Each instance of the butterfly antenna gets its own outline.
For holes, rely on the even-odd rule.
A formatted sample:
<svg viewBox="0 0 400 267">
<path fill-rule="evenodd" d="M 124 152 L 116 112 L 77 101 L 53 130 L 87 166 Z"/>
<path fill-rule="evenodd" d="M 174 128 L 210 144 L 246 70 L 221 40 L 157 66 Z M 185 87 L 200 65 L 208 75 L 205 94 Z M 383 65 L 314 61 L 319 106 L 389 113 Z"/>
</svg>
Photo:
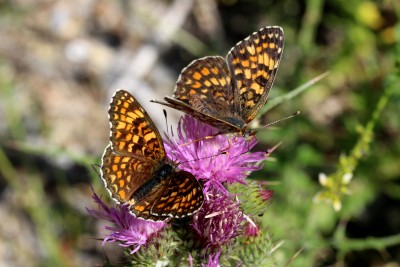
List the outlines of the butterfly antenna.
<svg viewBox="0 0 400 267">
<path fill-rule="evenodd" d="M 272 125 L 283 121 L 289 119 L 293 118 L 299 115 L 300 113 L 300 111 L 297 111 L 292 114 L 288 116 L 277 120 L 269 123 L 265 125 L 262 127 L 260 128 L 266 128 Z"/>
<path fill-rule="evenodd" d="M 167 113 L 165 109 L 163 109 L 163 113 L 165 118 L 166 127 L 167 131 L 167 136 L 169 136 L 169 132 L 168 121 Z"/>
<path fill-rule="evenodd" d="M 91 165 L 93 169 L 100 178 L 101 176 L 101 175 L 99 171 L 98 172 L 98 168 L 101 168 L 101 166 L 97 164 L 91 164 Z"/>
<path fill-rule="evenodd" d="M 267 149 L 266 151 L 266 155 L 268 156 L 280 146 L 283 142 L 282 141 L 280 142 L 271 148 Z"/>
</svg>

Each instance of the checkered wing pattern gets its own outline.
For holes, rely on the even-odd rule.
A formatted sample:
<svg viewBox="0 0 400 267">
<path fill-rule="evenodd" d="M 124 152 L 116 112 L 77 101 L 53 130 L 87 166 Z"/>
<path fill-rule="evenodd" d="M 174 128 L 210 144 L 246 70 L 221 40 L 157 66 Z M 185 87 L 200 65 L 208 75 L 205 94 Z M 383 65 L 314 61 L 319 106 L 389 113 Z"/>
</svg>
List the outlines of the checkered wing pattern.
<svg viewBox="0 0 400 267">
<path fill-rule="evenodd" d="M 152 208 L 152 214 L 157 214 L 161 216 L 183 217 L 188 214 L 192 214 L 201 208 L 204 198 L 201 186 L 200 188 L 196 179 L 191 173 L 184 171 L 180 171 L 171 175 L 171 179 L 168 180 L 162 190 L 159 197 Z"/>
<path fill-rule="evenodd" d="M 130 201 L 135 192 L 148 180 L 155 168 L 154 164 L 158 164 L 151 161 L 147 161 L 146 159 L 140 159 L 128 156 L 122 156 L 113 152 L 111 146 L 108 146 L 105 150 L 102 159 L 102 164 L 101 168 L 102 176 L 105 185 L 113 199 L 119 203 L 125 203 Z"/>
<path fill-rule="evenodd" d="M 230 75 L 224 58 L 217 56 L 215 57 L 205 57 L 194 61 L 183 70 L 178 79 L 174 93 L 173 98 L 178 99 L 186 103 L 191 104 L 193 98 L 197 98 L 205 100 L 214 99 L 226 105 L 231 105 L 233 98 Z"/>
<path fill-rule="evenodd" d="M 152 219 L 160 217 L 165 218 L 169 217 L 180 218 L 193 214 L 202 207 L 204 199 L 201 187 L 193 175 L 185 171 L 180 171 L 171 174 L 167 179 L 161 181 L 160 183 L 153 187 L 153 193 L 147 197 L 142 199 L 130 207 L 132 212 L 138 216 L 147 219 Z"/>
<path fill-rule="evenodd" d="M 225 58 L 217 56 L 209 56 L 194 61 L 185 68 L 181 73 L 177 82 L 173 97 L 165 97 L 166 103 L 158 102 L 189 114 L 215 127 L 222 129 L 234 129 L 238 126 L 226 120 L 227 117 L 231 117 L 233 113 L 233 89 L 231 85 L 231 79 Z"/>
<path fill-rule="evenodd" d="M 228 54 L 227 59 L 230 73 L 232 77 L 234 90 L 234 96 L 235 110 L 238 110 L 242 118 L 248 123 L 253 120 L 260 110 L 265 104 L 267 100 L 269 92 L 273 84 L 283 51 L 284 41 L 284 35 L 283 30 L 279 27 L 266 27 L 253 34 L 233 47 Z"/>
<path fill-rule="evenodd" d="M 228 54 L 226 60 L 221 57 L 207 57 L 196 60 L 185 68 L 178 79 L 173 97 L 165 97 L 166 102 L 153 101 L 185 112 L 215 127 L 219 128 L 221 133 L 234 132 L 245 133 L 248 123 L 252 121 L 266 102 L 271 88 L 282 56 L 284 41 L 283 30 L 279 27 L 266 27 L 253 34 L 233 47 Z"/>
<path fill-rule="evenodd" d="M 109 110 L 109 117 L 111 129 L 110 142 L 111 142 L 113 151 L 120 155 L 135 156 L 157 161 L 161 161 L 165 159 L 165 152 L 160 134 L 155 125 L 147 113 L 131 94 L 124 90 L 120 90 L 115 93 L 112 99 Z"/>
<path fill-rule="evenodd" d="M 166 162 L 166 155 L 160 134 L 151 119 L 135 98 L 126 91 L 120 90 L 113 96 L 109 111 L 109 116 L 111 128 L 110 145 L 106 148 L 102 158 L 101 172 L 103 181 L 111 196 L 116 202 L 128 205 L 131 213 L 138 217 L 155 221 L 164 220 L 169 217 L 181 218 L 192 214 L 199 210 L 203 203 L 202 187 L 193 175 L 184 171 L 177 172 L 171 165 Z"/>
</svg>

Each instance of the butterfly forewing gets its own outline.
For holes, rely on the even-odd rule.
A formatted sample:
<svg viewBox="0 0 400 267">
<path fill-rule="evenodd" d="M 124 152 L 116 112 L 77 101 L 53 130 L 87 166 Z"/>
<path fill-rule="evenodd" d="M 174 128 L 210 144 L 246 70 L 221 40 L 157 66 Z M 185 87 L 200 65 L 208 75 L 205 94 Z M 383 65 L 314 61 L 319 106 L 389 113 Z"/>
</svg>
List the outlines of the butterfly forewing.
<svg viewBox="0 0 400 267">
<path fill-rule="evenodd" d="M 227 60 L 231 76 L 234 83 L 235 108 L 240 114 L 246 123 L 252 121 L 266 102 L 276 74 L 281 58 L 283 50 L 284 40 L 283 30 L 279 27 L 268 27 L 260 30 L 239 43 L 228 53 Z"/>
<path fill-rule="evenodd" d="M 113 199 L 120 203 L 124 203 L 130 200 L 135 191 L 146 182 L 153 171 L 154 167 L 153 162 L 145 161 L 133 157 L 125 156 L 121 156 L 113 152 L 110 145 L 105 150 L 102 159 L 102 164 L 101 168 L 103 180 Z"/>
<path fill-rule="evenodd" d="M 161 160 L 165 159 L 165 153 L 161 137 L 155 125 L 147 113 L 134 97 L 124 90 L 120 90 L 115 93 L 112 99 L 109 110 L 109 115 L 111 130 L 110 141 L 112 145 L 112 149 L 119 154 L 124 155 L 144 157 L 154 160 Z"/>
</svg>

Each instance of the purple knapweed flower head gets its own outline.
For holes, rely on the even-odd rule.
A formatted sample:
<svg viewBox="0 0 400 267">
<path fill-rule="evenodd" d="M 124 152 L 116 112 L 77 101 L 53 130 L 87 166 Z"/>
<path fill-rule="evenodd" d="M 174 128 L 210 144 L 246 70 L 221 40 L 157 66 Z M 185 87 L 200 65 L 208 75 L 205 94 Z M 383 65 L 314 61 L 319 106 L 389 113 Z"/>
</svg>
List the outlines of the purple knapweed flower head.
<svg viewBox="0 0 400 267">
<path fill-rule="evenodd" d="M 220 267 L 219 260 L 219 258 L 221 254 L 221 250 L 215 253 L 212 253 L 209 257 L 207 264 L 201 264 L 202 267 Z M 193 258 L 189 253 L 189 267 L 193 267 Z"/>
<path fill-rule="evenodd" d="M 244 184 L 246 178 L 250 172 L 258 170 L 262 167 L 261 163 L 266 157 L 268 153 L 260 152 L 246 153 L 258 143 L 256 137 L 248 140 L 240 136 L 235 136 L 224 134 L 219 134 L 217 129 L 190 116 L 186 115 L 179 122 L 176 137 L 173 133 L 165 139 L 165 148 L 167 153 L 170 158 L 178 163 L 180 169 L 190 172 L 197 178 L 205 181 L 204 188 L 205 193 L 209 192 L 212 188 L 216 188 L 222 193 L 229 194 L 222 183 L 229 183 L 238 182 Z"/>
<path fill-rule="evenodd" d="M 109 207 L 101 201 L 101 200 L 94 191 L 93 194 L 93 199 L 100 206 L 101 210 L 87 209 L 90 215 L 97 218 L 104 219 L 114 224 L 114 226 L 104 226 L 105 229 L 111 232 L 104 238 L 103 245 L 107 242 L 118 242 L 120 246 L 127 247 L 132 247 L 131 254 L 135 253 L 143 245 L 147 244 L 150 238 L 155 235 L 167 225 L 163 222 L 156 222 L 139 219 L 130 214 L 127 205 L 118 205 L 115 207 Z"/>
<path fill-rule="evenodd" d="M 230 244 L 239 233 L 241 229 L 241 224 L 244 219 L 244 215 L 240 207 L 240 202 L 231 195 L 228 195 L 215 192 L 213 193 L 209 193 L 205 196 L 205 200 L 202 209 L 193 216 L 193 221 L 192 225 L 196 232 L 196 233 L 204 243 L 206 247 L 216 248 L 226 244 Z"/>
<path fill-rule="evenodd" d="M 207 263 L 208 264 L 203 264 L 200 266 L 205 267 L 220 267 L 219 260 L 220 255 L 221 253 L 221 249 L 220 251 L 211 255 L 209 255 L 209 259 Z"/>
</svg>

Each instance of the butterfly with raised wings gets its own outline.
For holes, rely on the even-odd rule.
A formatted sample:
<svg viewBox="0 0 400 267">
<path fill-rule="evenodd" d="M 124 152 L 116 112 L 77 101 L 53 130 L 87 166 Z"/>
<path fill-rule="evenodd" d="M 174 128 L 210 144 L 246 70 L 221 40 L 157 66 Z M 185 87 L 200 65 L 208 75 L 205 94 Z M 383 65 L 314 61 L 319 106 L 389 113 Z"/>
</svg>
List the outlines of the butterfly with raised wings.
<svg viewBox="0 0 400 267">
<path fill-rule="evenodd" d="M 191 173 L 184 171 L 177 171 L 172 163 L 168 161 L 161 136 L 155 125 L 147 113 L 135 98 L 128 91 L 118 90 L 113 97 L 108 111 L 111 131 L 110 138 L 110 143 L 105 150 L 102 157 L 101 174 L 102 179 L 112 198 L 118 203 L 128 205 L 131 213 L 136 216 L 147 220 L 162 221 L 169 217 L 180 218 L 194 214 L 201 208 L 204 198 L 201 185 Z"/>
<path fill-rule="evenodd" d="M 209 56 L 195 60 L 183 69 L 177 81 L 173 96 L 163 98 L 167 102 L 152 101 L 184 112 L 219 129 L 219 133 L 237 133 L 246 137 L 256 134 L 253 130 L 249 129 L 249 124 L 256 116 L 267 101 L 269 93 L 274 81 L 283 52 L 284 42 L 284 34 L 281 27 L 272 26 L 263 28 L 236 44 L 229 52 L 225 58 L 218 56 Z"/>
</svg>

